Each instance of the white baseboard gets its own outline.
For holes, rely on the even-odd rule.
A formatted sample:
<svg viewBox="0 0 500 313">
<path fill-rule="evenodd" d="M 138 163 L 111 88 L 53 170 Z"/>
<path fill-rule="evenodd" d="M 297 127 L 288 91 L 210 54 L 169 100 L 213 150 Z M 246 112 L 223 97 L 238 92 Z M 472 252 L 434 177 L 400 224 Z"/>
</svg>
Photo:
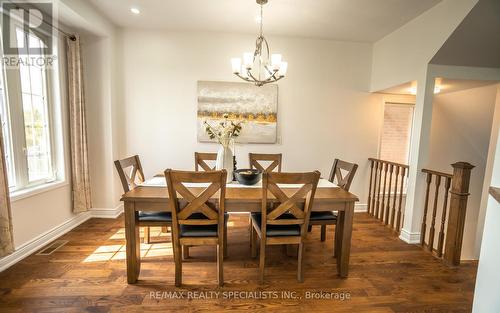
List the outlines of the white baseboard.
<svg viewBox="0 0 500 313">
<path fill-rule="evenodd" d="M 93 216 L 88 212 L 83 212 L 70 219 L 48 231 L 38 236 L 29 242 L 26 243 L 19 247 L 12 253 L 0 259 L 0 272 L 1 272 L 47 245 L 49 243 L 63 235 L 89 219 Z"/>
<path fill-rule="evenodd" d="M 124 208 L 123 204 L 121 204 L 114 208 L 93 208 L 89 210 L 93 218 L 116 218 L 122 213 Z"/>
<path fill-rule="evenodd" d="M 357 213 L 364 213 L 368 212 L 368 209 L 367 204 L 355 204 L 355 207 L 354 212 Z"/>
<path fill-rule="evenodd" d="M 413 233 L 408 231 L 404 229 L 401 229 L 400 236 L 399 238 L 407 243 L 412 244 L 416 244 L 420 243 L 420 232 L 415 232 Z"/>
<path fill-rule="evenodd" d="M 42 234 L 30 241 L 17 248 L 14 252 L 0 259 L 0 272 L 1 272 L 18 262 L 44 247 L 51 242 L 70 231 L 91 218 L 117 218 L 123 211 L 123 203 L 114 208 L 92 208 L 91 210 L 79 214 L 61 224 Z"/>
</svg>

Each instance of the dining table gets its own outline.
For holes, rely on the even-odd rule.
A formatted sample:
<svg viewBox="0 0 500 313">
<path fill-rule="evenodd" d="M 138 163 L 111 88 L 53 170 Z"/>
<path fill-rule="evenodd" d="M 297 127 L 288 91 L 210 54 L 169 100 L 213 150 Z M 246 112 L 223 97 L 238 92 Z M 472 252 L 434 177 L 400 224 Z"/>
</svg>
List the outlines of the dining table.
<svg viewBox="0 0 500 313">
<path fill-rule="evenodd" d="M 128 284 L 132 284 L 137 282 L 141 269 L 139 227 L 137 227 L 139 211 L 171 211 L 165 177 L 158 175 L 145 181 L 123 195 L 121 199 L 124 203 L 127 277 Z M 321 178 L 318 183 L 311 211 L 338 211 L 336 227 L 340 227 L 338 233 L 340 247 L 336 256 L 337 274 L 342 278 L 348 277 L 348 272 L 353 224 L 354 207 L 358 197 L 325 179 Z M 227 213 L 261 212 L 262 188 L 261 182 L 251 186 L 243 185 L 235 181 L 226 184 L 225 207 Z M 200 194 L 207 186 L 198 183 L 183 184 L 194 194 Z M 287 196 L 291 196 L 300 189 L 301 185 L 282 185 L 282 189 Z M 268 195 L 268 202 L 278 201 L 272 195 Z M 217 193 L 208 201 L 216 201 Z M 181 196 L 178 201 L 183 201 Z"/>
</svg>

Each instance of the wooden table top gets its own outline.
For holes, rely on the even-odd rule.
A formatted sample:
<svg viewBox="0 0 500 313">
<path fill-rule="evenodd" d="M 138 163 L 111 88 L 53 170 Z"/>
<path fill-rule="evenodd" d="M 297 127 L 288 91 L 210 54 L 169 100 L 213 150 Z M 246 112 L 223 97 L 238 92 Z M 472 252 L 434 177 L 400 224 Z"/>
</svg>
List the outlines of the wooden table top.
<svg viewBox="0 0 500 313">
<path fill-rule="evenodd" d="M 123 195 L 120 201 L 160 202 L 168 202 L 168 193 L 166 187 L 139 186 Z M 357 196 L 338 187 L 327 187 L 325 188 L 317 188 L 314 201 L 316 202 L 328 201 L 329 203 L 334 202 L 354 202 L 359 201 Z M 243 202 L 247 203 L 251 202 L 260 203 L 262 191 L 260 188 L 226 188 L 226 202 Z M 296 188 L 287 188 L 282 190 L 289 196 L 293 195 L 298 189 Z M 198 194 L 206 188 L 194 187 L 187 188 L 195 194 Z M 274 196 L 268 192 L 268 196 L 271 200 Z"/>
</svg>

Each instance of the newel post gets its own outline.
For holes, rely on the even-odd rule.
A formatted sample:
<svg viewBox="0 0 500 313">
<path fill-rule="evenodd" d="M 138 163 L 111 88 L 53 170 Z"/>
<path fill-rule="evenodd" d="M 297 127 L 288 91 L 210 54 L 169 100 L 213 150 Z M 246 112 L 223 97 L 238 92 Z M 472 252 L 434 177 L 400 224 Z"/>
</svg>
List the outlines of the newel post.
<svg viewBox="0 0 500 313">
<path fill-rule="evenodd" d="M 445 264 L 455 266 L 460 264 L 463 235 L 469 191 L 469 186 L 471 170 L 474 166 L 466 162 L 458 162 L 453 164 L 452 163 L 453 171 L 452 185 L 450 193 L 450 202 L 448 223 L 446 235 L 445 250 L 443 259 Z"/>
</svg>

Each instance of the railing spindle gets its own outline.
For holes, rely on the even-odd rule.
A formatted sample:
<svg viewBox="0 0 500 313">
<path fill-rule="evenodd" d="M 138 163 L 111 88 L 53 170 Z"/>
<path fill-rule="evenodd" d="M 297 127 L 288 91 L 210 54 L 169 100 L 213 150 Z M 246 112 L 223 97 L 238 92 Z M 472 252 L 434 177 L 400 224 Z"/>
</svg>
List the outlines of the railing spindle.
<svg viewBox="0 0 500 313">
<path fill-rule="evenodd" d="M 426 227 L 426 223 L 428 208 L 429 195 L 431 180 L 432 182 L 432 174 L 428 173 L 427 172 L 426 187 L 425 200 L 423 217 L 422 221 L 421 230 L 421 246 L 424 246 L 425 244 Z"/>
<path fill-rule="evenodd" d="M 397 222 L 396 229 L 397 233 L 399 233 L 403 221 L 401 220 L 405 217 L 402 216 L 402 201 L 403 195 L 404 181 L 406 174 L 406 169 L 407 168 L 403 167 L 401 169 L 401 180 L 399 198 L 398 209 L 397 218 Z"/>
<path fill-rule="evenodd" d="M 391 190 L 393 171 L 393 164 L 390 164 L 389 171 L 389 175 L 388 194 L 387 203 L 385 213 L 385 225 L 388 225 L 389 223 L 390 204 L 391 194 Z"/>
<path fill-rule="evenodd" d="M 367 210 L 370 215 L 371 213 L 371 199 L 372 185 L 373 169 L 374 165 L 374 161 L 372 160 L 370 160 L 370 172 L 369 189 L 368 195 Z"/>
<path fill-rule="evenodd" d="M 396 205 L 396 201 L 398 188 L 398 184 L 399 166 L 396 165 L 395 167 L 395 171 L 394 192 L 393 199 L 391 216 L 390 221 L 390 226 L 394 229 L 395 227 L 394 222 L 395 224 Z"/>
<path fill-rule="evenodd" d="M 445 181 L 445 189 L 443 207 L 441 219 L 441 226 L 438 238 L 438 242 L 437 255 L 439 257 L 441 257 L 443 253 L 444 233 L 444 229 L 446 220 L 447 208 L 449 193 L 449 191 L 451 183 L 451 178 L 446 176 Z"/>
<path fill-rule="evenodd" d="M 379 163 L 378 161 L 374 161 L 375 163 L 374 167 L 375 167 L 374 177 L 372 195 L 371 214 L 373 216 L 375 215 L 376 199 L 376 194 L 377 182 L 377 178 Z"/>
<path fill-rule="evenodd" d="M 380 163 L 379 170 L 379 179 L 378 183 L 377 200 L 375 217 L 378 218 L 379 218 L 380 200 L 380 193 L 381 183 L 382 173 L 384 165 L 384 163 Z"/>
<path fill-rule="evenodd" d="M 433 250 L 434 239 L 435 233 L 435 223 L 437 211 L 437 207 L 439 195 L 439 189 L 441 181 L 441 177 L 440 175 L 436 175 L 435 184 L 435 191 L 433 207 L 432 218 L 431 225 L 429 233 L 429 238 L 428 247 L 430 252 L 434 251 Z"/>
<path fill-rule="evenodd" d="M 388 169 L 390 164 L 386 164 L 384 171 L 384 181 L 382 195 L 381 209 L 380 220 L 381 221 L 383 222 L 384 218 L 385 206 L 385 199 L 386 191 L 387 179 Z"/>
</svg>

